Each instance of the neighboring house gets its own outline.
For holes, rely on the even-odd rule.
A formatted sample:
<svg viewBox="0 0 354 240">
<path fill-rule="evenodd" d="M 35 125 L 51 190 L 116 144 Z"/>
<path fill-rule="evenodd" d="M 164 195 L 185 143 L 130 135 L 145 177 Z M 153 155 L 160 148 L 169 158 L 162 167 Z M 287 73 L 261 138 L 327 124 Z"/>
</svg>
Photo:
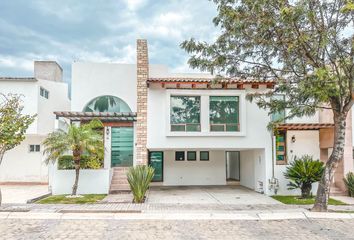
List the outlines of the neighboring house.
<svg viewBox="0 0 354 240">
<path fill-rule="evenodd" d="M 44 161 L 43 149 L 42 142 L 48 134 L 54 130 L 55 116 L 53 112 L 59 110 L 70 110 L 70 101 L 68 97 L 68 84 L 63 82 L 62 73 L 62 68 L 56 62 L 50 61 L 34 61 L 34 77 L 0 77 L 0 92 L 4 94 L 12 93 L 13 94 L 21 94 L 24 108 L 22 113 L 26 114 L 37 115 L 35 120 L 30 126 L 26 132 L 26 138 L 21 144 L 13 149 L 6 152 L 2 163 L 0 166 L 0 183 L 48 183 L 48 168 Z"/>
<path fill-rule="evenodd" d="M 104 137 L 105 147 L 104 168 L 97 170 L 82 170 L 80 174 L 79 193 L 106 193 L 129 189 L 124 175 L 127 167 L 139 164 L 151 164 L 155 169 L 154 181 L 161 185 L 169 186 L 192 185 L 215 185 L 238 184 L 257 191 L 273 194 L 269 187 L 269 181 L 273 176 L 279 180 L 279 193 L 283 194 L 296 193 L 288 191 L 286 185 L 288 181 L 284 179 L 283 175 L 288 163 L 298 156 L 305 154 L 311 155 L 316 159 L 326 160 L 332 146 L 333 123 L 329 113 L 319 111 L 315 116 L 292 120 L 280 125 L 272 148 L 272 138 L 267 126 L 273 116 L 269 116 L 267 112 L 245 98 L 248 93 L 265 92 L 275 87 L 273 82 L 236 79 L 228 79 L 216 82 L 212 76 L 205 74 L 171 74 L 165 66 L 148 64 L 147 40 L 137 40 L 137 64 L 91 63 L 74 63 L 72 69 L 72 99 L 71 112 L 65 111 L 56 112 L 58 119 L 68 119 L 73 122 L 88 121 L 95 118 L 101 119 L 104 124 Z M 74 170 L 58 170 L 55 165 L 52 171 L 53 176 L 51 184 L 54 194 L 69 193 L 74 179 Z M 351 124 L 348 124 L 348 130 L 344 163 L 338 169 L 335 179 L 337 186 L 343 190 L 342 179 L 343 174 L 353 169 L 353 160 L 350 154 L 352 150 L 351 133 Z"/>
</svg>

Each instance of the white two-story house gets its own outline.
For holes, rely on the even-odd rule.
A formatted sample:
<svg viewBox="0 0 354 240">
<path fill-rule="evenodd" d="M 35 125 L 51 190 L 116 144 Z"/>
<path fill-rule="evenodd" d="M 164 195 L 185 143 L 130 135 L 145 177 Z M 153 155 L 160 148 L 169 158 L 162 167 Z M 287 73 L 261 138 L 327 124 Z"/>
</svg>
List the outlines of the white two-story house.
<svg viewBox="0 0 354 240">
<path fill-rule="evenodd" d="M 82 170 L 79 185 L 79 193 L 106 193 L 128 189 L 127 182 L 123 180 L 127 167 L 139 164 L 149 164 L 155 168 L 154 183 L 166 186 L 195 185 L 216 185 L 239 184 L 256 191 L 272 194 L 269 182 L 272 178 L 278 179 L 279 193 L 288 194 L 287 183 L 283 176 L 287 164 L 297 156 L 308 154 L 317 159 L 326 160 L 333 144 L 333 125 L 329 113 L 319 112 L 311 118 L 294 119 L 279 126 L 278 133 L 275 137 L 267 130 L 267 125 L 271 120 L 271 116 L 255 104 L 246 100 L 247 93 L 270 91 L 274 86 L 274 82 L 237 79 L 227 79 L 215 81 L 213 76 L 205 74 L 182 74 L 170 73 L 166 66 L 149 64 L 147 44 L 146 40 L 137 40 L 137 64 L 89 63 L 74 63 L 72 69 L 72 94 L 71 111 L 64 110 L 56 112 L 58 120 L 65 119 L 74 122 L 84 122 L 98 117 L 104 124 L 104 135 L 105 151 L 104 168 L 99 170 Z M 74 171 L 58 170 L 54 166 L 52 186 L 53 194 L 70 192 L 74 177 Z M 346 154 L 343 163 L 338 169 L 335 180 L 338 188 L 344 190 L 342 183 L 343 174 L 353 169 L 351 134 L 351 124 L 348 124 L 348 138 L 346 144 Z"/>
<path fill-rule="evenodd" d="M 48 134 L 54 131 L 55 116 L 53 112 L 59 110 L 70 110 L 70 101 L 68 95 L 68 85 L 63 80 L 63 73 L 62 69 L 56 62 L 50 61 L 36 61 L 34 64 L 34 77 L 0 77 L 0 92 L 3 94 L 20 94 L 23 107 L 23 114 L 36 115 L 35 121 L 29 126 L 26 132 L 26 138 L 21 144 L 10 150 L 5 153 L 0 169 L 0 183 L 9 183 L 14 184 L 33 183 L 48 184 L 48 167 L 44 161 L 43 149 L 42 142 Z"/>
</svg>

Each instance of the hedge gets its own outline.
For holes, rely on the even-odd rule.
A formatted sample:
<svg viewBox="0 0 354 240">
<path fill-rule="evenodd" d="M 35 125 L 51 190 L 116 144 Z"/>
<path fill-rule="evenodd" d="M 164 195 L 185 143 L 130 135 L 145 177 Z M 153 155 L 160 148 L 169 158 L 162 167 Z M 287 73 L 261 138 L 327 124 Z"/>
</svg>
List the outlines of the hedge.
<svg viewBox="0 0 354 240">
<path fill-rule="evenodd" d="M 80 168 L 83 169 L 98 169 L 103 168 L 103 159 L 96 158 L 98 157 L 96 156 L 82 155 L 81 157 L 80 164 Z M 74 169 L 74 165 L 73 156 L 71 155 L 63 155 L 65 156 L 61 156 L 58 161 L 58 169 L 61 170 L 65 170 Z"/>
</svg>

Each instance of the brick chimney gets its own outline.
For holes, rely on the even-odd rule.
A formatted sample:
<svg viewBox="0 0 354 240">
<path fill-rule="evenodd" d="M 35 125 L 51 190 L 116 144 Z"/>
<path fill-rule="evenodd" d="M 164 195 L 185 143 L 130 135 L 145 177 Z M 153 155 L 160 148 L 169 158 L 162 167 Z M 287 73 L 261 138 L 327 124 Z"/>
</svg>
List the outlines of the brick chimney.
<svg viewBox="0 0 354 240">
<path fill-rule="evenodd" d="M 63 80 L 63 71 L 61 67 L 57 62 L 53 61 L 35 61 L 34 64 L 34 77 L 38 79 L 48 80 L 53 81 L 62 82 Z"/>
<path fill-rule="evenodd" d="M 147 81 L 149 73 L 148 51 L 147 40 L 143 39 L 138 39 L 137 42 L 137 112 L 136 135 L 136 161 L 138 165 L 147 165 L 148 161 L 147 142 L 147 100 L 148 102 L 147 93 Z"/>
</svg>

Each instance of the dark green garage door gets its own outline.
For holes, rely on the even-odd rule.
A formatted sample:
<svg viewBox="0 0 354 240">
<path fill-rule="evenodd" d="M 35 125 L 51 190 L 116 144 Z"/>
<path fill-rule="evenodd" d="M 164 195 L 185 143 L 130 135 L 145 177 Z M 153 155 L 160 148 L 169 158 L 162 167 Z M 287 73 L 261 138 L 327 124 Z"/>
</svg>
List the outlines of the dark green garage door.
<svg viewBox="0 0 354 240">
<path fill-rule="evenodd" d="M 111 163 L 112 167 L 121 167 L 132 166 L 133 164 L 133 128 L 131 127 L 113 127 L 111 131 Z"/>
</svg>

